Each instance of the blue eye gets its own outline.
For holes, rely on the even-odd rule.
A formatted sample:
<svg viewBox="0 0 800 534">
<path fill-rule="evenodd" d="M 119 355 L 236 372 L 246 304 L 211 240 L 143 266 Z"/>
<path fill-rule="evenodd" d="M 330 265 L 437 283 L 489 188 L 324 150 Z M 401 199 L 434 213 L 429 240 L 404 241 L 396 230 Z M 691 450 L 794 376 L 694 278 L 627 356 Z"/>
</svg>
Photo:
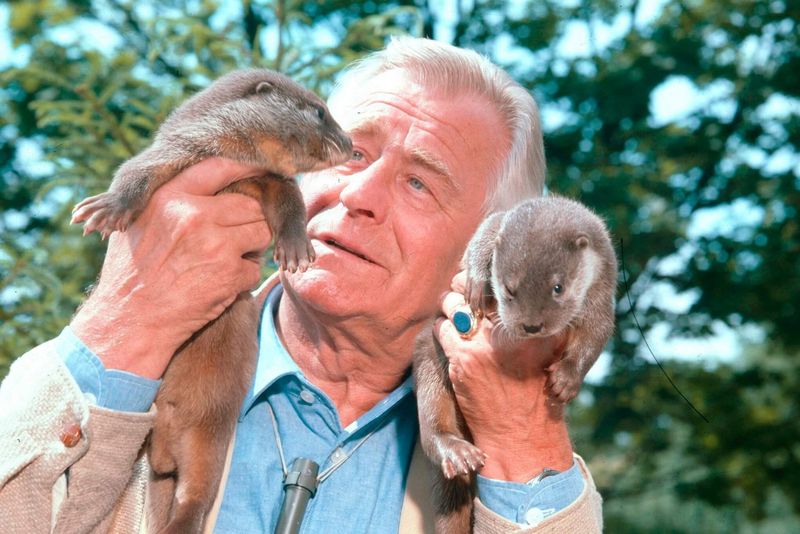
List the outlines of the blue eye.
<svg viewBox="0 0 800 534">
<path fill-rule="evenodd" d="M 408 182 L 411 186 L 413 188 L 420 191 L 424 190 L 426 187 L 424 183 L 417 178 L 415 177 L 411 177 Z"/>
<path fill-rule="evenodd" d="M 353 150 L 351 158 L 351 160 L 358 161 L 360 161 L 364 159 L 364 154 L 359 151 L 355 150 Z"/>
</svg>

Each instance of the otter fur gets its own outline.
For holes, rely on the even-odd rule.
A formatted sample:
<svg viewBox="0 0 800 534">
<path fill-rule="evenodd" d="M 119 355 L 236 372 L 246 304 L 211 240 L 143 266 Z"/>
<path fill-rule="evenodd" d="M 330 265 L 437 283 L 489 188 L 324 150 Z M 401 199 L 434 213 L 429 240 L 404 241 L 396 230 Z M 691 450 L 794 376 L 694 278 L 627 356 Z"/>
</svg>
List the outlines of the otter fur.
<svg viewBox="0 0 800 534">
<path fill-rule="evenodd" d="M 613 332 L 617 263 L 609 232 L 601 219 L 581 203 L 560 196 L 548 196 L 524 201 L 508 211 L 495 213 L 484 221 L 469 243 L 465 257 L 467 273 L 465 301 L 479 315 L 488 315 L 494 322 L 493 335 L 499 344 L 509 346 L 528 338 L 552 336 L 568 330 L 567 341 L 560 359 L 548 367 L 547 392 L 554 401 L 566 403 L 576 396 L 584 377 L 596 360 Z M 484 453 L 470 442 L 469 432 L 458 407 L 448 373 L 447 358 L 434 334 L 427 329 L 418 337 L 414 358 L 414 370 L 419 409 L 421 444 L 434 466 L 436 533 L 458 534 L 471 532 L 472 501 L 474 497 L 474 472 L 483 465 Z"/>
<path fill-rule="evenodd" d="M 248 69 L 227 74 L 177 108 L 160 127 L 151 146 L 119 167 L 107 192 L 82 200 L 73 211 L 72 223 L 85 222 L 84 235 L 96 230 L 105 238 L 114 231 L 124 231 L 139 215 L 157 189 L 184 169 L 210 156 L 231 159 L 262 169 L 261 175 L 231 184 L 221 192 L 241 192 L 258 200 L 275 238 L 274 256 L 283 269 L 305 269 L 315 257 L 306 233 L 306 211 L 294 175 L 343 163 L 351 157 L 353 147 L 320 98 L 283 75 L 265 69 Z M 156 398 L 157 416 L 149 440 L 148 459 L 156 475 L 175 478 L 176 489 L 169 522 L 161 533 L 201 533 L 220 480 L 226 449 L 254 370 L 257 348 L 258 308 L 249 293 L 241 293 L 222 315 L 193 335 L 171 359 Z"/>
</svg>

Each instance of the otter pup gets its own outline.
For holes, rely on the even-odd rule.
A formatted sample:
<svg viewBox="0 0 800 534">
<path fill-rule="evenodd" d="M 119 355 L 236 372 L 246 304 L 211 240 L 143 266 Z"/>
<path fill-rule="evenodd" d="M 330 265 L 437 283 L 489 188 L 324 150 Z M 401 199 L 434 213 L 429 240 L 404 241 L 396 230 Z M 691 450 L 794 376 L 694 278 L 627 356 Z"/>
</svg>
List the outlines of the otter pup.
<svg viewBox="0 0 800 534">
<path fill-rule="evenodd" d="M 493 214 L 485 220 L 470 241 L 465 257 L 467 270 L 466 301 L 476 313 L 487 314 L 491 296 L 496 302 L 496 312 L 490 313 L 499 344 L 513 344 L 530 337 L 552 336 L 568 328 L 569 334 L 561 359 L 548 367 L 548 393 L 555 400 L 565 404 L 576 396 L 585 375 L 597 359 L 614 330 L 614 303 L 617 275 L 617 262 L 609 234 L 602 220 L 579 202 L 556 196 L 526 200 L 509 211 Z M 436 530 L 441 534 L 470 532 L 474 480 L 472 474 L 484 462 L 484 454 L 469 441 L 468 429 L 458 408 L 447 370 L 447 359 L 434 334 L 426 329 L 418 338 L 414 359 L 415 376 L 419 409 L 421 443 L 426 454 L 435 465 L 436 507 Z"/>
<path fill-rule="evenodd" d="M 108 192 L 81 201 L 73 211 L 72 223 L 85 222 L 84 235 L 96 230 L 105 238 L 114 230 L 124 231 L 143 209 L 156 189 L 182 170 L 212 155 L 231 159 L 264 169 L 262 175 L 233 183 L 221 192 L 241 192 L 259 200 L 265 217 L 275 236 L 274 257 L 281 267 L 288 270 L 305 269 L 315 256 L 306 234 L 306 212 L 294 174 L 318 170 L 344 162 L 351 157 L 352 142 L 333 119 L 321 99 L 283 75 L 262 68 L 230 72 L 172 112 L 159 129 L 151 146 L 126 162 L 117 171 Z M 252 378 L 257 350 L 258 308 L 249 293 L 242 293 L 224 313 L 192 336 L 174 356 L 165 373 L 156 400 L 158 411 L 148 448 L 149 461 L 156 474 L 176 477 L 176 490 L 169 523 L 161 532 L 174 534 L 200 532 L 218 488 L 226 450 L 243 399 Z"/>
</svg>

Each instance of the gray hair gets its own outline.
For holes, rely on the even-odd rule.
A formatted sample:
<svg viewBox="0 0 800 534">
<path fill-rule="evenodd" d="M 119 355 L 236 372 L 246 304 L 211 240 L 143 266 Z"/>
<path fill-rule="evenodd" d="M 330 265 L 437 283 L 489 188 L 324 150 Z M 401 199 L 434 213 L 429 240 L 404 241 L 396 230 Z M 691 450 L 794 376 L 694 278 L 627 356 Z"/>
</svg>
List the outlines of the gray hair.
<svg viewBox="0 0 800 534">
<path fill-rule="evenodd" d="M 379 74 L 394 69 L 406 70 L 425 86 L 444 91 L 448 94 L 472 94 L 485 97 L 494 105 L 511 136 L 511 147 L 504 161 L 499 161 L 495 179 L 490 182 L 483 209 L 488 213 L 508 209 L 524 199 L 541 195 L 544 186 L 545 164 L 543 141 L 538 108 L 531 94 L 504 71 L 476 52 L 428 39 L 408 37 L 393 37 L 385 49 L 370 54 L 355 63 L 346 70 L 329 98 L 330 107 L 335 108 L 352 96 L 367 81 Z"/>
</svg>

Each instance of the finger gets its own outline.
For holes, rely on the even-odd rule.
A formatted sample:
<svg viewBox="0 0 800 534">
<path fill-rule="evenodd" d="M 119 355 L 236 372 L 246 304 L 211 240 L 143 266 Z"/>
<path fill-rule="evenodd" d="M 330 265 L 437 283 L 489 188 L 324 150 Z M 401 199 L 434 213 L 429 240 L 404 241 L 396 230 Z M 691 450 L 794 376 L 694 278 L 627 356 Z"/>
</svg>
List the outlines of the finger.
<svg viewBox="0 0 800 534">
<path fill-rule="evenodd" d="M 442 312 L 451 320 L 453 315 L 457 308 L 466 305 L 463 294 L 455 292 L 448 292 L 443 296 L 441 307 Z"/>
<path fill-rule="evenodd" d="M 434 324 L 434 331 L 442 346 L 455 347 L 464 342 L 452 322 L 444 318 L 439 318 Z M 458 395 L 463 382 L 465 371 L 463 366 L 465 362 L 463 355 L 459 350 L 451 354 L 446 354 L 448 361 L 448 376 L 453 387 Z"/>
<path fill-rule="evenodd" d="M 439 317 L 434 324 L 434 332 L 440 342 L 444 346 L 455 346 L 460 343 L 464 343 L 465 341 L 457 331 L 454 324 L 449 320 L 443 317 Z"/>
<path fill-rule="evenodd" d="M 229 240 L 230 244 L 239 256 L 250 256 L 250 257 L 263 255 L 272 240 L 272 234 L 266 222 L 262 219 L 261 221 L 234 226 L 229 229 L 226 236 Z"/>
<path fill-rule="evenodd" d="M 203 160 L 185 169 L 164 185 L 162 189 L 185 192 L 194 195 L 210 196 L 238 180 L 263 174 L 263 169 L 227 159 L 214 157 Z"/>
<path fill-rule="evenodd" d="M 466 271 L 462 270 L 455 275 L 451 281 L 451 288 L 453 292 L 464 294 L 465 292 L 467 277 Z"/>
<path fill-rule="evenodd" d="M 249 291 L 257 287 L 261 281 L 261 264 L 254 262 L 244 258 L 240 265 L 240 273 L 237 279 L 239 285 L 238 292 Z"/>
<path fill-rule="evenodd" d="M 439 317 L 434 321 L 433 330 L 435 335 L 442 346 L 454 346 L 454 343 L 463 341 L 458 334 L 452 322 L 448 319 L 444 317 Z"/>
<path fill-rule="evenodd" d="M 266 221 L 260 202 L 254 198 L 243 194 L 225 194 L 201 199 L 201 207 L 218 226 L 229 227 L 262 222 Z"/>
</svg>

